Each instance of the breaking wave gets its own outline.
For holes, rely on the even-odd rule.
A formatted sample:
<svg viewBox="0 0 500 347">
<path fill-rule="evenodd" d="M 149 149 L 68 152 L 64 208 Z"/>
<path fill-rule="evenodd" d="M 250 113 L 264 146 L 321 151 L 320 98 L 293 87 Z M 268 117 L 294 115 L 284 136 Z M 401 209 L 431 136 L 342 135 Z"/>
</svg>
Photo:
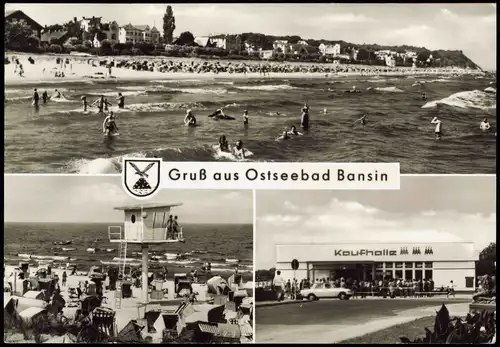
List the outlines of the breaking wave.
<svg viewBox="0 0 500 347">
<path fill-rule="evenodd" d="M 483 92 L 478 90 L 469 91 L 459 92 L 451 95 L 445 98 L 438 100 L 431 101 L 422 106 L 422 108 L 432 108 L 442 104 L 454 107 L 463 108 L 472 108 L 486 110 L 496 108 L 496 100 L 495 95 L 492 95 L 492 93 Z"/>
</svg>

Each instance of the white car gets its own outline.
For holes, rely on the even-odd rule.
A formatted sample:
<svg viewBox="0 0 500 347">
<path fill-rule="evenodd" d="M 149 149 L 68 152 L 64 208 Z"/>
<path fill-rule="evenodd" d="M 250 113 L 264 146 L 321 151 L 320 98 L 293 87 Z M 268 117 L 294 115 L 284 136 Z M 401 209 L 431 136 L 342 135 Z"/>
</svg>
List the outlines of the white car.
<svg viewBox="0 0 500 347">
<path fill-rule="evenodd" d="M 312 285 L 312 287 L 308 289 L 303 289 L 300 293 L 302 297 L 307 299 L 310 301 L 318 300 L 321 298 L 338 298 L 342 300 L 347 300 L 354 294 L 351 290 L 347 288 L 337 288 L 333 287 L 330 283 L 317 283 Z"/>
</svg>

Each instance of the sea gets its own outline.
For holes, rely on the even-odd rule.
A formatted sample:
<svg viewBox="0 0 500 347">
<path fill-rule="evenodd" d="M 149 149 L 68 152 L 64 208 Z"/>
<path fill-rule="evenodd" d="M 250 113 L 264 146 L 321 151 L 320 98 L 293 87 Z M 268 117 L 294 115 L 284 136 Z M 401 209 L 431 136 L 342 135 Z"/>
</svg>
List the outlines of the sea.
<svg viewBox="0 0 500 347">
<path fill-rule="evenodd" d="M 90 266 L 100 266 L 102 261 L 109 261 L 118 256 L 118 244 L 109 242 L 108 235 L 108 226 L 116 226 L 120 223 L 101 224 L 95 223 L 82 224 L 40 223 L 4 223 L 4 263 L 14 265 L 22 261 L 28 261 L 34 265 L 40 261 L 45 262 L 53 260 L 53 265 L 77 264 L 78 271 L 89 271 Z M 150 260 L 150 266 L 165 267 L 171 270 L 188 272 L 195 268 L 199 269 L 203 263 L 210 262 L 212 267 L 212 273 L 232 272 L 238 264 L 238 272 L 250 274 L 253 270 L 253 226 L 249 224 L 185 224 L 183 229 L 186 242 L 150 246 L 150 256 L 158 256 L 161 262 Z M 127 257 L 141 263 L 140 245 L 128 244 Z M 54 242 L 69 241 L 73 242 L 68 245 L 54 245 Z M 88 248 L 96 248 L 96 254 L 86 252 Z M 182 259 L 173 259 L 178 254 L 183 255 Z M 75 248 L 65 251 L 61 248 Z"/>
<path fill-rule="evenodd" d="M 64 82 L 6 87 L 4 168 L 6 173 L 68 173 L 97 174 L 120 173 L 122 156 L 157 156 L 166 161 L 239 161 L 234 156 L 219 151 L 217 145 L 219 136 L 225 135 L 231 144 L 240 139 L 249 152 L 245 160 L 261 162 L 400 162 L 402 173 L 425 174 L 494 174 L 496 170 L 496 78 L 481 76 L 393 76 L 389 77 L 357 76 L 282 79 L 268 78 L 198 78 L 195 73 L 190 80 L 154 80 L 142 82 L 110 81 Z M 109 109 L 116 111 L 120 136 L 105 138 L 102 133 L 103 115 L 96 113 L 95 107 L 88 113 L 83 112 L 81 97 L 86 95 L 90 103 L 103 94 L 113 106 Z M 301 108 L 305 103 L 309 104 L 311 125 L 309 131 L 289 141 L 275 141 L 285 128 L 300 124 Z M 65 96 L 57 102 L 52 101 L 36 110 L 31 105 L 30 97 L 35 86 L 41 95 L 46 89 L 51 95 L 56 88 Z M 194 128 L 184 126 L 183 119 L 187 109 L 192 109 L 200 125 Z M 439 141 L 434 138 L 434 125 L 430 122 L 435 115 L 442 120 L 443 137 Z M 225 107 L 225 113 L 236 120 L 213 120 L 207 116 L 220 107 Z M 126 108 L 118 111 L 115 100 L 119 91 L 126 97 Z M 494 130 L 487 133 L 480 131 L 479 124 L 487 117 Z M 363 113 L 367 113 L 367 123 L 364 127 L 355 122 Z M 249 126 L 244 126 L 242 116 L 245 109 L 249 111 Z M 344 93 L 354 87 L 362 93 Z M 421 94 L 426 92 L 427 100 L 422 100 Z"/>
</svg>

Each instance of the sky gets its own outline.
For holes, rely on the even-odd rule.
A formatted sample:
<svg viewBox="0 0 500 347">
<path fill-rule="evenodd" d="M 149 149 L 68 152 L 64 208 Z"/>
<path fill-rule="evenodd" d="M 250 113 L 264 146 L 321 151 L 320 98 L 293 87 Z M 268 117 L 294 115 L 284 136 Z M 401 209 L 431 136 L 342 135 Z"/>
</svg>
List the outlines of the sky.
<svg viewBox="0 0 500 347">
<path fill-rule="evenodd" d="M 346 243 L 407 242 L 474 242 L 476 251 L 480 251 L 491 242 L 496 242 L 496 176 L 402 176 L 401 181 L 401 190 L 387 191 L 257 191 L 256 200 L 256 269 L 267 269 L 275 267 L 276 244 L 311 243 L 332 244 L 342 242 Z"/>
<path fill-rule="evenodd" d="M 203 36 L 211 34 L 255 32 L 273 35 L 298 35 L 303 38 L 341 40 L 358 44 L 371 43 L 390 45 L 410 44 L 431 49 L 450 49 L 461 50 L 476 63 L 484 69 L 496 69 L 496 5 L 492 3 L 482 3 L 456 4 L 450 3 L 428 4 L 316 4 L 172 4 L 177 28 L 174 35 L 178 35 L 184 31 L 190 31 L 196 36 Z M 6 10 L 20 9 L 42 25 L 66 22 L 77 16 L 101 16 L 106 20 L 115 20 L 121 25 L 130 23 L 155 25 L 162 32 L 162 18 L 167 4 L 96 4 L 6 4 Z"/>
<path fill-rule="evenodd" d="M 114 207 L 131 204 L 137 205 L 138 201 L 129 197 L 122 187 L 120 176 L 67 176 L 5 175 L 4 196 L 4 222 L 88 223 L 96 223 L 119 222 L 123 221 L 123 212 L 114 210 Z M 172 210 L 173 214 L 178 215 L 182 223 L 229 224 L 253 224 L 253 196 L 252 191 L 210 190 L 163 190 L 144 203 L 158 202 L 167 203 L 184 203 Z"/>
</svg>

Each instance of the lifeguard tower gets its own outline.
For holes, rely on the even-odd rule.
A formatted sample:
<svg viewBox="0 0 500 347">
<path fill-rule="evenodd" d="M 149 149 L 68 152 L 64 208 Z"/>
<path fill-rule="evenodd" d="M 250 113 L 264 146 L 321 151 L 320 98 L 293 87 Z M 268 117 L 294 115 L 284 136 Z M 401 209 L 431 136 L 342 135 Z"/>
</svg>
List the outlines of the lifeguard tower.
<svg viewBox="0 0 500 347">
<path fill-rule="evenodd" d="M 176 231 L 168 230 L 167 227 L 171 209 L 182 205 L 181 203 L 169 204 L 156 203 L 154 204 L 147 204 L 115 207 L 115 210 L 120 210 L 124 211 L 124 227 L 120 226 L 112 226 L 108 227 L 109 240 L 113 243 L 119 243 L 119 271 L 124 275 L 127 262 L 127 244 L 140 244 L 142 252 L 142 304 L 146 305 L 149 301 L 148 288 L 148 259 L 149 245 L 156 244 L 184 242 L 182 227 Z"/>
</svg>

